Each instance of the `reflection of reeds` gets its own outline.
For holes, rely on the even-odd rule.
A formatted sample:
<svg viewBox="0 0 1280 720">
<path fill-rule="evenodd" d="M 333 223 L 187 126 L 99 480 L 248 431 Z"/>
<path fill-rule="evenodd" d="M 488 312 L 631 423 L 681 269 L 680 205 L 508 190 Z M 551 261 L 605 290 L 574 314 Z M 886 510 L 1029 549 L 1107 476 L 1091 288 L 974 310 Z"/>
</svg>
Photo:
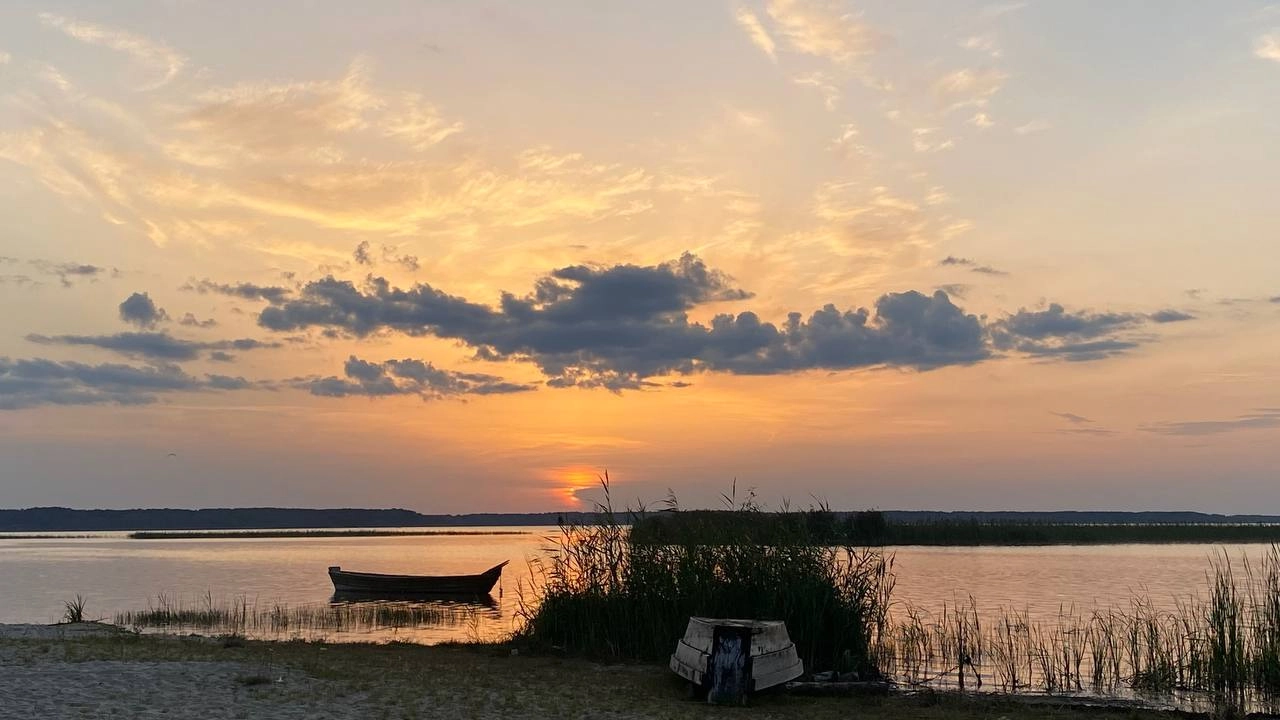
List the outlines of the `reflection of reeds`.
<svg viewBox="0 0 1280 720">
<path fill-rule="evenodd" d="M 1273 546 L 1258 563 L 1244 561 L 1241 574 L 1224 553 L 1210 559 L 1207 594 L 1178 598 L 1173 610 L 1161 610 L 1145 596 L 1135 596 L 1127 609 L 1106 609 L 1083 614 L 1072 608 L 1060 608 L 1056 618 L 1032 622 L 1028 610 L 1003 609 L 980 624 L 974 600 L 945 607 L 936 617 L 911 606 L 895 610 L 893 623 L 877 653 L 886 671 L 906 682 L 939 681 L 965 688 L 958 659 L 967 656 L 973 661 L 974 677 L 989 676 L 998 690 L 1061 693 L 1084 690 L 1099 695 L 1187 691 L 1208 694 L 1233 706 L 1280 696 L 1280 548 Z"/>
<path fill-rule="evenodd" d="M 331 633 L 361 633 L 415 629 L 436 626 L 463 626 L 478 623 L 481 615 L 496 613 L 495 609 L 459 603 L 401 601 L 369 601 L 290 605 L 282 603 L 261 604 L 243 597 L 217 602 L 207 592 L 201 603 L 187 607 L 175 596 L 161 594 L 149 603 L 147 609 L 118 613 L 114 619 L 115 624 L 140 630 L 199 631 L 211 634 L 233 634 L 255 636 L 289 636 L 316 637 Z"/>
</svg>

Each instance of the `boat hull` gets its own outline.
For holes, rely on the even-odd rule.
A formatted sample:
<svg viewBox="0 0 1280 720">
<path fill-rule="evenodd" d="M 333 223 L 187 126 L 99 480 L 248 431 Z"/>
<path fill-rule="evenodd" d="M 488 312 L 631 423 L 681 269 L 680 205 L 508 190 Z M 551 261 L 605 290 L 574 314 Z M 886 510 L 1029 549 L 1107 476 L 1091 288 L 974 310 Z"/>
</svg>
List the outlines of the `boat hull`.
<svg viewBox="0 0 1280 720">
<path fill-rule="evenodd" d="M 439 576 L 422 576 L 369 573 L 345 571 L 338 566 L 329 567 L 329 575 L 337 594 L 370 597 L 398 597 L 432 595 L 460 596 L 487 595 L 498 581 L 506 561 L 478 575 Z"/>
<path fill-rule="evenodd" d="M 716 627 L 744 629 L 750 633 L 749 652 L 751 657 L 749 691 L 758 691 L 793 680 L 803 674 L 803 666 L 789 637 L 784 623 L 780 621 L 768 621 L 691 617 L 684 637 L 678 642 L 669 664 L 670 669 L 696 686 L 705 687 L 710 681 L 714 639 Z"/>
</svg>

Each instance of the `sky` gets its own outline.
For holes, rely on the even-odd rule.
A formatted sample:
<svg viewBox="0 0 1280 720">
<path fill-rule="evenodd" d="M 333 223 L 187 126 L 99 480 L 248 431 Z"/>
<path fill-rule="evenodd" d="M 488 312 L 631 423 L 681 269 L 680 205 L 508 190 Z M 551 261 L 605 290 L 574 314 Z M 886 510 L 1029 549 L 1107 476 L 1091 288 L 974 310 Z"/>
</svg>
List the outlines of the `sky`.
<svg viewBox="0 0 1280 720">
<path fill-rule="evenodd" d="M 425 512 L 534 511 L 589 507 L 607 470 L 616 504 L 660 502 L 672 492 L 684 507 L 714 506 L 735 489 L 772 506 L 904 509 L 1171 509 L 1280 514 L 1280 209 L 1280 5 L 1262 3 L 745 1 L 737 2 L 227 2 L 193 0 L 13 2 L 0 5 L 0 399 L 0 506 L 141 507 L 307 506 L 407 507 Z"/>
</svg>

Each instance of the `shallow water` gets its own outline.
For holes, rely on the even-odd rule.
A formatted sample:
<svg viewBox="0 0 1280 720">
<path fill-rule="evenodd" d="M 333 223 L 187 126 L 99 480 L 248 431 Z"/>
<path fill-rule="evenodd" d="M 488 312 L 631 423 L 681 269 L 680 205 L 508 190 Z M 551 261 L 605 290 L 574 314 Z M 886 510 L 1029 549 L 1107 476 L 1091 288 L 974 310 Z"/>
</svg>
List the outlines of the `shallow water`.
<svg viewBox="0 0 1280 720">
<path fill-rule="evenodd" d="M 122 533 L 73 538 L 0 539 L 0 622 L 52 622 L 61 617 L 64 602 L 79 594 L 87 598 L 87 617 L 111 619 L 117 612 L 143 610 L 163 601 L 189 608 L 235 602 L 264 610 L 275 605 L 326 607 L 333 592 L 325 569 L 332 564 L 359 571 L 417 574 L 461 574 L 478 572 L 509 559 L 491 606 L 482 606 L 461 620 L 452 612 L 446 621 L 414 629 L 351 632 L 322 628 L 315 633 L 335 640 L 395 638 L 423 642 L 497 638 L 514 628 L 518 586 L 531 583 L 528 561 L 540 556 L 554 527 L 514 528 L 465 528 L 465 530 L 522 530 L 528 534 L 354 537 L 218 538 L 131 540 Z M 972 596 L 981 613 L 993 613 L 1004 607 L 1027 612 L 1031 619 L 1056 617 L 1062 608 L 1090 609 L 1127 606 L 1134 594 L 1146 595 L 1156 606 L 1172 608 L 1176 599 L 1204 589 L 1210 555 L 1224 551 L 1236 562 L 1246 553 L 1257 558 L 1267 546 L 1176 544 L 1026 547 L 901 547 L 887 549 L 895 555 L 895 601 L 931 611 Z"/>
</svg>

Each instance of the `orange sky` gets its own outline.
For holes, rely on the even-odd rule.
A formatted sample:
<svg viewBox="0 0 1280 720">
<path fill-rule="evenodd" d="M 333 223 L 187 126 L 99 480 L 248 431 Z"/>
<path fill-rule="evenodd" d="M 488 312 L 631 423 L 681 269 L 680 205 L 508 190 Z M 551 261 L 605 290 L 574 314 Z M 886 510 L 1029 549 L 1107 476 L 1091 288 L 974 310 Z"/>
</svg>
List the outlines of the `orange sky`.
<svg viewBox="0 0 1280 720">
<path fill-rule="evenodd" d="M 1176 509 L 1280 513 L 1274 468 L 1280 459 L 1280 244 L 1274 239 L 1280 94 L 1280 14 L 1263 4 L 1107 8 L 1041 3 L 871 3 L 770 0 L 759 2 L 619 6 L 385 3 L 374 15 L 286 2 L 255 9 L 212 3 L 13 2 L 0 9 L 0 209 L 8 219 L 0 249 L 0 504 L 7 506 L 404 506 L 432 513 L 581 507 L 607 468 L 622 500 L 659 501 L 672 489 L 686 506 L 714 504 L 735 480 L 769 503 L 924 509 Z"/>
</svg>

